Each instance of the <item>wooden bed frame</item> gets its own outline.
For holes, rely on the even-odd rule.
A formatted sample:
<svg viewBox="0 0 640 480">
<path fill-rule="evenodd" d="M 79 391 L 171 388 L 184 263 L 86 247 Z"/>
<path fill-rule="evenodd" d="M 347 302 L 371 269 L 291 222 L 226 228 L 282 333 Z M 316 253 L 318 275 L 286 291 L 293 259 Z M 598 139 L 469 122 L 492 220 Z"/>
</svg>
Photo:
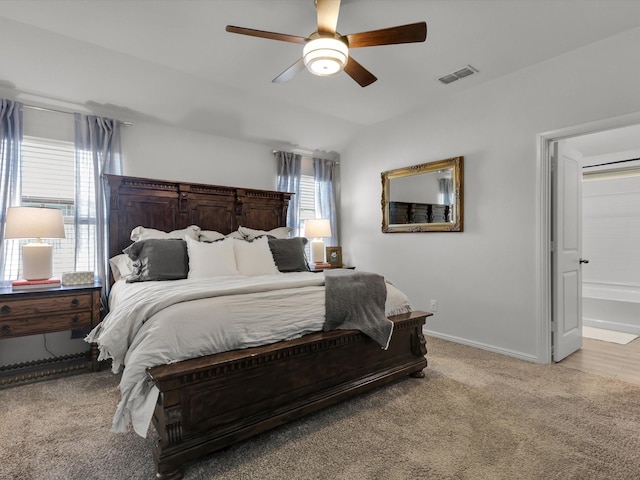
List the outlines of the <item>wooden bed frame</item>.
<svg viewBox="0 0 640 480">
<path fill-rule="evenodd" d="M 426 347 L 422 327 L 430 313 L 417 311 L 389 317 L 395 323 L 393 336 L 388 350 L 382 350 L 379 345 L 358 331 L 351 330 L 313 333 L 296 339 L 263 346 L 215 354 L 148 369 L 148 375 L 160 391 L 152 420 L 159 437 L 154 446 L 153 453 L 158 479 L 181 479 L 183 465 L 234 443 L 402 377 L 424 377 Z M 110 257 L 118 254 L 131 243 L 129 237 L 132 229 L 140 225 L 165 231 L 180 229 L 193 225 L 227 234 L 242 226 L 266 231 L 285 225 L 288 203 L 292 194 L 279 192 L 106 175 L 110 194 Z"/>
</svg>

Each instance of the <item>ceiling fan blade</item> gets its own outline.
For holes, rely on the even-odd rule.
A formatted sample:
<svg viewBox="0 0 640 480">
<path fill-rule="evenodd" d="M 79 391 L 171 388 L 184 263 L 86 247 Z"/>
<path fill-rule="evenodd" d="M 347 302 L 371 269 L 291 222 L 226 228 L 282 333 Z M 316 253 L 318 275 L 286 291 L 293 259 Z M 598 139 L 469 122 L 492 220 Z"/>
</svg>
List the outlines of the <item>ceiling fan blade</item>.
<svg viewBox="0 0 640 480">
<path fill-rule="evenodd" d="M 305 37 L 303 37 L 285 34 L 266 31 L 228 25 L 227 24 L 226 29 L 227 32 L 241 34 L 251 36 L 264 38 L 288 42 L 303 44 L 309 40 Z"/>
<path fill-rule="evenodd" d="M 344 69 L 345 72 L 362 87 L 366 87 L 377 80 L 377 78 L 360 64 L 350 55 L 348 61 Z"/>
<path fill-rule="evenodd" d="M 346 35 L 349 48 L 355 48 L 384 45 L 421 42 L 425 41 L 427 33 L 427 26 L 425 21 L 417 23 L 393 27 L 372 31 Z"/>
<path fill-rule="evenodd" d="M 298 73 L 305 68 L 304 62 L 303 58 L 301 58 L 289 67 L 282 73 L 272 80 L 273 83 L 284 83 L 290 81 Z"/>
<path fill-rule="evenodd" d="M 320 33 L 327 33 L 334 34 L 336 30 L 341 0 L 316 0 L 318 31 Z"/>
</svg>

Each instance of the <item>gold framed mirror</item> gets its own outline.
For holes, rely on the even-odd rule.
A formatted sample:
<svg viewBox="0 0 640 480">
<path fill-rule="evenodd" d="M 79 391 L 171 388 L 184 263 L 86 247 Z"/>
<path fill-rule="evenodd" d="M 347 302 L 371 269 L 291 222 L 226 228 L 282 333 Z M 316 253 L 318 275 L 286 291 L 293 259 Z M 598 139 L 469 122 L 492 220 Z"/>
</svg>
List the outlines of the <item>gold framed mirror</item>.
<svg viewBox="0 0 640 480">
<path fill-rule="evenodd" d="M 446 159 L 387 171 L 381 173 L 382 187 L 382 233 L 413 232 L 463 232 L 463 156 Z"/>
</svg>

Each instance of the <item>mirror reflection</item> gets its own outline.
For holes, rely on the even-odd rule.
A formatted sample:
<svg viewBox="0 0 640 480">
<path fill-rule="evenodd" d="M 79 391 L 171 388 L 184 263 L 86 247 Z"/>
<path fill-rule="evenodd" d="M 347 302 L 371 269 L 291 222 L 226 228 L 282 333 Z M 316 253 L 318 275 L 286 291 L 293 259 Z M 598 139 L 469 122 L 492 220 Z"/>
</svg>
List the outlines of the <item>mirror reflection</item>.
<svg viewBox="0 0 640 480">
<path fill-rule="evenodd" d="M 401 232 L 456 231 L 462 231 L 462 176 L 463 156 L 449 159 L 382 172 L 382 206 L 383 220 L 382 231 L 386 233 Z"/>
</svg>

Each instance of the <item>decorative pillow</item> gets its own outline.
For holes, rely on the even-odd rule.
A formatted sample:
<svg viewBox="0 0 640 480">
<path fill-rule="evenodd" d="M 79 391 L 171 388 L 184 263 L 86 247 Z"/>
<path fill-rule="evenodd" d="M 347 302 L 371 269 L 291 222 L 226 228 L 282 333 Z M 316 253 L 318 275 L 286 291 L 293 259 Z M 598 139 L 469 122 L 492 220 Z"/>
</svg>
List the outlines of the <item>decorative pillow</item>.
<svg viewBox="0 0 640 480">
<path fill-rule="evenodd" d="M 237 231 L 232 232 L 226 235 L 216 231 L 204 230 L 199 231 L 199 241 L 204 242 L 212 242 L 220 240 L 224 238 L 233 238 L 244 239 L 244 236 Z"/>
<path fill-rule="evenodd" d="M 123 250 L 133 262 L 133 271 L 127 282 L 133 282 L 183 279 L 188 277 L 188 261 L 186 241 L 177 239 L 148 239 L 136 242 Z"/>
<path fill-rule="evenodd" d="M 288 238 L 290 233 L 293 229 L 290 227 L 278 227 L 269 231 L 257 230 L 245 227 L 239 226 L 238 231 L 248 240 L 252 240 L 260 236 L 264 235 L 268 235 L 277 238 Z"/>
<path fill-rule="evenodd" d="M 267 237 L 262 237 L 252 241 L 233 239 L 236 263 L 240 274 L 249 276 L 275 274 L 279 273 L 270 250 Z"/>
<path fill-rule="evenodd" d="M 123 253 L 113 257 L 109 261 L 109 262 L 114 280 L 117 281 L 122 278 L 128 278 L 132 274 L 133 270 L 133 263 L 127 255 Z"/>
<path fill-rule="evenodd" d="M 234 276 L 240 274 L 236 265 L 234 246 L 234 240 L 230 238 L 226 239 L 223 235 L 222 240 L 211 242 L 199 242 L 187 237 L 186 241 L 189 260 L 189 267 L 188 278 L 208 278 L 222 276 Z"/>
<path fill-rule="evenodd" d="M 187 236 L 197 240 L 200 232 L 200 227 L 193 225 L 180 230 L 175 230 L 170 232 L 166 232 L 150 228 L 146 228 L 142 226 L 138 226 L 132 230 L 130 239 L 135 242 L 140 240 L 155 239 L 179 239 L 184 240 Z"/>
<path fill-rule="evenodd" d="M 305 253 L 305 246 L 308 241 L 305 237 L 296 237 L 292 238 L 281 239 L 273 238 L 268 238 L 268 244 L 279 272 L 288 272 L 309 271 L 307 259 Z"/>
</svg>

